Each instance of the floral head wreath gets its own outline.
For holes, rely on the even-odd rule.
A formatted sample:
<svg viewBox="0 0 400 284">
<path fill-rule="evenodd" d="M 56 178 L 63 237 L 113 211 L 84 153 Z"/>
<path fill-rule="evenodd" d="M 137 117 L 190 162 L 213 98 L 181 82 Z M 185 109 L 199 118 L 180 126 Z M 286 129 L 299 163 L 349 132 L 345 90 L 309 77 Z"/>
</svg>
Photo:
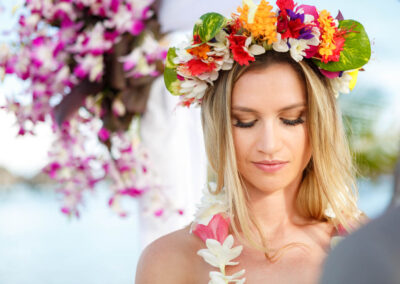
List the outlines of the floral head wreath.
<svg viewBox="0 0 400 284">
<path fill-rule="evenodd" d="M 371 50 L 369 39 L 363 27 L 359 22 L 352 20 L 344 20 L 340 11 L 335 20 L 327 10 L 318 11 L 315 6 L 303 5 L 298 6 L 291 0 L 277 0 L 278 11 L 274 12 L 272 6 L 264 0 L 258 5 L 254 4 L 252 0 L 243 0 L 243 7 L 237 8 L 238 14 L 232 14 L 232 19 L 228 19 L 217 13 L 208 13 L 202 16 L 196 23 L 193 30 L 193 38 L 179 47 L 169 48 L 164 75 L 166 87 L 173 94 L 181 97 L 181 105 L 188 106 L 194 104 L 199 105 L 207 89 L 218 78 L 220 70 L 230 70 L 235 62 L 241 65 L 246 65 L 255 60 L 255 56 L 273 50 L 277 52 L 290 52 L 291 57 L 298 62 L 304 59 L 313 61 L 322 74 L 332 80 L 332 85 L 336 94 L 347 93 L 354 88 L 359 70 L 370 60 Z"/>
</svg>

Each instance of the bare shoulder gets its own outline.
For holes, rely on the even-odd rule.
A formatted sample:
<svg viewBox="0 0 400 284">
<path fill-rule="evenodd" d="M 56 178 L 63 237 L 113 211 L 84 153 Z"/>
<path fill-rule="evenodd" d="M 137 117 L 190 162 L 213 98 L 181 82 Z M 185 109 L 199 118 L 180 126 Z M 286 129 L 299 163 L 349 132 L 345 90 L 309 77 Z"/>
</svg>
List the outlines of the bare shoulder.
<svg viewBox="0 0 400 284">
<path fill-rule="evenodd" d="M 335 227 L 332 223 L 328 222 L 317 222 L 313 224 L 305 227 L 303 232 L 307 235 L 309 240 L 313 243 L 317 245 L 322 249 L 325 251 L 329 251 L 331 241 L 332 237 L 333 236 L 335 231 Z"/>
<path fill-rule="evenodd" d="M 196 253 L 202 246 L 201 240 L 197 238 L 189 232 L 189 228 L 184 228 L 184 229 L 173 232 L 158 239 L 145 248 L 139 260 L 136 272 L 136 284 L 177 283 L 189 283 L 190 278 L 198 266 L 199 258 Z"/>
</svg>

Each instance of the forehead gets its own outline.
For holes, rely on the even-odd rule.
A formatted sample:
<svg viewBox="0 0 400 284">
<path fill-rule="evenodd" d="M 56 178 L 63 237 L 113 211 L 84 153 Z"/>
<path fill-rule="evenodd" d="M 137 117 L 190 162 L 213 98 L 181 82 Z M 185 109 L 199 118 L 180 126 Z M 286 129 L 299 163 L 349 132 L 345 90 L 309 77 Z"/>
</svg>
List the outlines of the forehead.
<svg viewBox="0 0 400 284">
<path fill-rule="evenodd" d="M 292 66 L 287 63 L 277 63 L 267 67 L 258 69 L 250 70 L 244 73 L 234 85 L 232 95 L 232 106 L 238 106 L 251 108 L 261 113 L 268 110 L 278 110 L 290 105 L 301 103 L 306 103 L 306 92 L 305 83 Z"/>
</svg>

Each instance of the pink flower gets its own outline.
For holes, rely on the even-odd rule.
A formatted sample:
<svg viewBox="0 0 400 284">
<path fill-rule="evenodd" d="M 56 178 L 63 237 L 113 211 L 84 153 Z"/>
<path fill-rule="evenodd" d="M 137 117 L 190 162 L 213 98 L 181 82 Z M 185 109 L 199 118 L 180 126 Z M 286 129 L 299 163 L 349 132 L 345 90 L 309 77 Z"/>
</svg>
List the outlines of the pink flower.
<svg viewBox="0 0 400 284">
<path fill-rule="evenodd" d="M 110 136 L 110 132 L 105 128 L 103 126 L 103 129 L 102 127 L 98 133 L 99 138 L 103 141 L 107 141 L 108 140 Z"/>
<path fill-rule="evenodd" d="M 198 224 L 193 232 L 196 235 L 205 242 L 208 239 L 214 239 L 221 243 L 222 244 L 225 240 L 229 233 L 229 223 L 230 223 L 228 218 L 226 219 L 223 217 L 221 213 L 214 215 L 210 222 L 209 222 L 207 226 L 200 224 Z"/>
<path fill-rule="evenodd" d="M 120 194 L 123 195 L 129 195 L 131 197 L 137 197 L 143 194 L 144 191 L 140 189 L 135 188 L 131 187 L 133 188 L 128 188 L 120 191 Z"/>
<path fill-rule="evenodd" d="M 160 209 L 156 211 L 155 210 L 154 215 L 157 217 L 161 217 L 163 215 L 164 211 L 165 210 Z"/>
</svg>

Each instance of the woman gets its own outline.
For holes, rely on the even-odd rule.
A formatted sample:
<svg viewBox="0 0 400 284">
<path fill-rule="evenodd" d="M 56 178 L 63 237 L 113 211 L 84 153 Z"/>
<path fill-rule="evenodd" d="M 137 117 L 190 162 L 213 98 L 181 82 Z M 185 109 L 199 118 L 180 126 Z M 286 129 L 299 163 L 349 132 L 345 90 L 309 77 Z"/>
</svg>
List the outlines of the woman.
<svg viewBox="0 0 400 284">
<path fill-rule="evenodd" d="M 230 21 L 215 13 L 206 14 L 195 24 L 193 41 L 180 49 L 170 49 L 165 76 L 166 85 L 171 92 L 182 97 L 182 105 L 201 104 L 206 150 L 210 164 L 217 174 L 217 185 L 206 192 L 191 228 L 180 230 L 155 241 L 144 251 L 137 269 L 137 283 L 233 283 L 317 283 L 323 261 L 335 236 L 353 228 L 359 223 L 361 214 L 356 205 L 356 192 L 350 155 L 335 100 L 338 91 L 345 92 L 354 81 L 355 72 L 367 62 L 370 56 L 370 48 L 368 38 L 361 24 L 351 20 L 336 22 L 325 9 L 320 12 L 313 6 L 297 6 L 291 1 L 277 1 L 278 13 L 272 12 L 272 7 L 264 1 L 257 5 L 247 0 Z"/>
</svg>

